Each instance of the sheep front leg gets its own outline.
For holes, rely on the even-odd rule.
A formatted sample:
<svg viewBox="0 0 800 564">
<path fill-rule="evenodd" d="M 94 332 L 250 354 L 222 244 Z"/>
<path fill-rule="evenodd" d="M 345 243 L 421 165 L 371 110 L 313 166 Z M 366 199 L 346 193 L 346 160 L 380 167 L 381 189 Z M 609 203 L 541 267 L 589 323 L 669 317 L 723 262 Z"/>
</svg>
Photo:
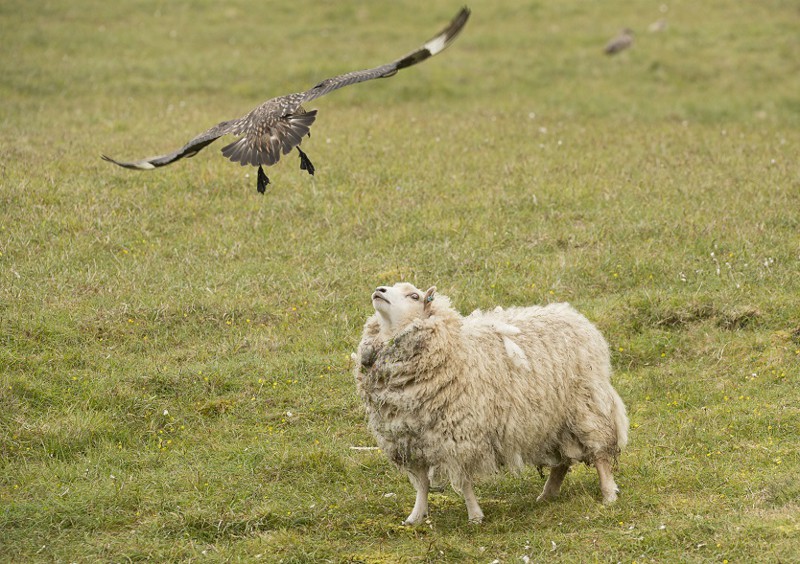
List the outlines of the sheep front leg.
<svg viewBox="0 0 800 564">
<path fill-rule="evenodd" d="M 462 486 L 462 493 L 464 497 L 467 509 L 469 522 L 471 523 L 478 524 L 482 522 L 484 515 L 479 505 L 470 479 L 464 479 Z"/>
<path fill-rule="evenodd" d="M 419 524 L 427 515 L 428 511 L 428 495 L 430 487 L 430 481 L 428 475 L 428 468 L 422 468 L 409 471 L 409 476 L 410 480 L 416 489 L 416 495 L 415 504 L 411 513 L 402 524 L 409 525 Z"/>
</svg>

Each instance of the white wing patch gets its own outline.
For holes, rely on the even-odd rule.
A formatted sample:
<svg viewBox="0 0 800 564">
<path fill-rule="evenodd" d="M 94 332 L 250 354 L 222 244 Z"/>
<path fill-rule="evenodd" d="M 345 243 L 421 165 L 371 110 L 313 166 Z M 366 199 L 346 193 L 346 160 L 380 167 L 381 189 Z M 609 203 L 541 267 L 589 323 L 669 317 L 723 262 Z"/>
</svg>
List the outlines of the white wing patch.
<svg viewBox="0 0 800 564">
<path fill-rule="evenodd" d="M 426 43 L 423 47 L 429 51 L 431 55 L 435 55 L 443 50 L 447 45 L 446 39 L 446 35 L 443 34 L 434 38 Z"/>
</svg>

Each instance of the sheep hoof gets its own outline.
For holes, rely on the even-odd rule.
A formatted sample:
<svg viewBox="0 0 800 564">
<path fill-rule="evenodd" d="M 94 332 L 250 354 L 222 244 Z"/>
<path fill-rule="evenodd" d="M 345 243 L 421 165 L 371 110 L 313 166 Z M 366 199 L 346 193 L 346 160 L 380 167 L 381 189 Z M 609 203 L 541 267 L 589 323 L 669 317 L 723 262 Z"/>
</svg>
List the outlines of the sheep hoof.
<svg viewBox="0 0 800 564">
<path fill-rule="evenodd" d="M 604 496 L 603 503 L 605 505 L 610 505 L 617 501 L 618 496 L 616 492 L 613 492 L 609 494 Z"/>
<path fill-rule="evenodd" d="M 473 511 L 468 511 L 468 519 L 470 524 L 481 524 L 484 518 L 484 514 L 480 508 L 476 507 Z"/>
<path fill-rule="evenodd" d="M 538 503 L 542 503 L 554 500 L 556 497 L 555 495 L 542 493 L 536 498 L 536 502 Z"/>
<path fill-rule="evenodd" d="M 419 510 L 415 507 L 409 515 L 403 522 L 403 524 L 408 526 L 413 525 L 417 525 L 423 522 L 426 518 L 428 514 L 427 509 Z"/>
<path fill-rule="evenodd" d="M 412 514 L 402 522 L 403 525 L 408 526 L 412 526 L 420 524 L 424 519 L 424 516 L 421 516 L 417 517 Z"/>
<path fill-rule="evenodd" d="M 618 498 L 618 494 L 620 493 L 620 489 L 615 485 L 610 491 L 603 491 L 603 504 L 608 505 L 613 504 Z"/>
</svg>

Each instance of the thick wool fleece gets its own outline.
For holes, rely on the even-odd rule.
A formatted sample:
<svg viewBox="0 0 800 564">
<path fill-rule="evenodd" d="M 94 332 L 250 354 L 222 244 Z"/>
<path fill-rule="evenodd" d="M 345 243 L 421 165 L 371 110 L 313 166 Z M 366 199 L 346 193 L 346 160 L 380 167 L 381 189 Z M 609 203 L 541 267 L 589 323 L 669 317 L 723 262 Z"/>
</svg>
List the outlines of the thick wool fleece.
<svg viewBox="0 0 800 564">
<path fill-rule="evenodd" d="M 438 294 L 428 317 L 417 319 L 393 335 L 382 335 L 377 313 L 367 320 L 356 358 L 355 376 L 358 392 L 365 405 L 369 426 L 380 447 L 397 466 L 413 472 L 430 468 L 447 476 L 457 490 L 477 476 L 493 473 L 502 467 L 513 469 L 526 465 L 554 467 L 581 461 L 613 460 L 627 442 L 628 423 L 623 402 L 610 383 L 609 347 L 596 327 L 567 304 L 504 309 L 461 316 L 444 296 Z"/>
</svg>

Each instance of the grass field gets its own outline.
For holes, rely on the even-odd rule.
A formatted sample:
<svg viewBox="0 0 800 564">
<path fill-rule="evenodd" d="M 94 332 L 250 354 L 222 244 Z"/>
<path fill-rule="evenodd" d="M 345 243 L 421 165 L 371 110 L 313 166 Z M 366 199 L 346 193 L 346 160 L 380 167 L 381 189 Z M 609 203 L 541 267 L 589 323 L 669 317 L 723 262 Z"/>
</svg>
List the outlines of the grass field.
<svg viewBox="0 0 800 564">
<path fill-rule="evenodd" d="M 398 2 L 211 2 L 4 1 L 0 7 L 3 40 L 0 74 L 0 562 L 244 561 L 285 562 L 787 562 L 800 560 L 800 77 L 800 11 L 793 1 L 523 2 L 476 0 L 465 34 L 444 54 L 393 78 L 342 89 L 310 105 L 320 111 L 305 149 L 318 169 L 313 178 L 300 171 L 295 154 L 268 171 L 273 182 L 264 198 L 256 194 L 254 169 L 235 166 L 219 155 L 220 143 L 168 168 L 137 174 L 100 161 L 100 152 L 128 160 L 171 151 L 208 126 L 241 115 L 268 97 L 304 89 L 333 74 L 376 65 L 404 54 L 444 26 L 460 5 L 413 0 Z M 354 387 L 349 359 L 370 309 L 370 289 L 400 280 L 439 287 L 465 314 L 478 307 L 570 301 L 599 326 L 612 346 L 615 385 L 629 408 L 632 438 L 615 474 L 623 493 L 617 505 L 603 507 L 593 470 L 575 467 L 556 502 L 535 504 L 544 480 L 534 471 L 486 480 L 476 489 L 487 518 L 481 526 L 468 525 L 462 499 L 451 490 L 433 495 L 430 519 L 423 527 L 401 527 L 415 497 L 406 477 L 377 452 L 350 447 L 373 446 Z M 606 41 L 626 25 L 637 31 L 635 47 L 611 59 L 601 53 Z M 651 34 L 646 27 L 662 17 L 668 28 Z"/>
</svg>

